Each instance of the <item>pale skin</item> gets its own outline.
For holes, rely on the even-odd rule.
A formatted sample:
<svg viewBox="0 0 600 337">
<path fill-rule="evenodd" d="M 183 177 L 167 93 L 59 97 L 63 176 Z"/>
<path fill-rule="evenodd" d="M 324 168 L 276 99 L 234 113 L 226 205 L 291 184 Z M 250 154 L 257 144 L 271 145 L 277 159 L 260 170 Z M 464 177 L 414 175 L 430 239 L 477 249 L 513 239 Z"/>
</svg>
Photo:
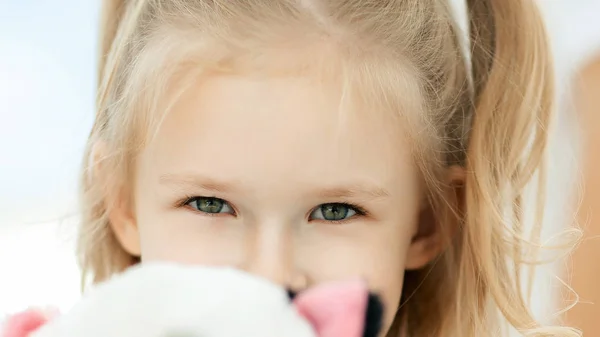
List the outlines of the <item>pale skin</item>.
<svg viewBox="0 0 600 337">
<path fill-rule="evenodd" d="M 442 241 L 437 232 L 415 239 L 421 214 L 426 207 L 421 183 L 401 127 L 386 113 L 364 109 L 340 110 L 340 93 L 336 86 L 306 77 L 256 78 L 217 75 L 201 79 L 177 103 L 165 119 L 157 135 L 143 151 L 137 162 L 133 192 L 134 209 L 118 208 L 109 216 L 123 248 L 146 261 L 165 260 L 191 264 L 233 266 L 262 276 L 291 289 L 299 290 L 321 282 L 357 277 L 364 278 L 373 290 L 380 293 L 386 307 L 385 326 L 389 328 L 399 304 L 405 270 L 422 268 L 440 253 Z"/>
<path fill-rule="evenodd" d="M 582 201 L 578 215 L 578 220 L 584 231 L 583 243 L 572 254 L 570 269 L 571 285 L 580 297 L 580 303 L 567 313 L 567 323 L 583 330 L 585 336 L 591 336 L 600 331 L 600 265 L 598 261 L 600 254 L 600 134 L 597 129 L 600 124 L 600 56 L 595 61 L 589 64 L 581 73 L 576 89 L 576 103 L 583 130 L 583 171 L 584 177 Z"/>
</svg>

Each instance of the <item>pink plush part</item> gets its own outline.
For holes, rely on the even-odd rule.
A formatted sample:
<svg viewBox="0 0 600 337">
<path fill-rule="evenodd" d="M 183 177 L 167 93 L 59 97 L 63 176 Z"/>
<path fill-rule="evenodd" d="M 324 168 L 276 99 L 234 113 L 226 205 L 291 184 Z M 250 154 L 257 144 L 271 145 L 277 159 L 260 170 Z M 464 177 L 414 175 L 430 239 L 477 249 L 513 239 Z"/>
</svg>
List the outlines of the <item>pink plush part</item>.
<svg viewBox="0 0 600 337">
<path fill-rule="evenodd" d="M 309 321 L 317 333 L 318 337 L 362 337 L 364 328 L 366 309 L 368 302 L 368 287 L 362 282 L 358 280 L 348 282 L 331 284 L 319 286 L 308 290 L 298 295 L 294 301 L 294 303 L 299 313 Z"/>
<path fill-rule="evenodd" d="M 36 309 L 29 309 L 25 311 L 11 316 L 5 321 L 0 337 L 27 337 L 46 323 L 55 316 L 58 315 L 58 311 L 53 309 L 44 310 Z"/>
</svg>

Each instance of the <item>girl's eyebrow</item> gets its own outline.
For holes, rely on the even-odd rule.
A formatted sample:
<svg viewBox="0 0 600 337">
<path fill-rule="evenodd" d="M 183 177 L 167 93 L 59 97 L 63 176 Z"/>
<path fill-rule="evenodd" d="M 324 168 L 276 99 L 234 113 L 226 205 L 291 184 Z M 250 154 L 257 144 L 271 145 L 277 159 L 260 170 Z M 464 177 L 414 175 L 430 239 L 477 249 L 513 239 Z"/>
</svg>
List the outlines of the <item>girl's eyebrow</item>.
<svg viewBox="0 0 600 337">
<path fill-rule="evenodd" d="M 227 182 L 221 181 L 205 176 L 197 174 L 164 174 L 159 177 L 160 184 L 167 185 L 176 185 L 182 187 L 190 187 L 192 188 L 223 193 L 230 193 L 236 190 L 235 186 L 238 185 L 233 182 Z"/>
<path fill-rule="evenodd" d="M 313 188 L 308 187 L 308 194 L 322 198 L 330 199 L 347 198 L 353 198 L 376 199 L 390 197 L 389 191 L 382 187 L 369 183 L 355 181 L 328 187 L 324 187 L 317 185 Z M 188 187 L 194 189 L 201 189 L 206 191 L 224 193 L 231 193 L 239 191 L 239 186 L 244 185 L 237 181 L 223 181 L 199 174 L 172 174 L 171 173 L 161 175 L 159 180 L 162 185 L 175 185 L 181 187 Z"/>
<path fill-rule="evenodd" d="M 334 199 L 337 198 L 351 198 L 358 197 L 365 198 L 365 197 L 373 199 L 389 197 L 389 192 L 385 188 L 371 185 L 370 184 L 354 183 L 352 184 L 344 185 L 339 187 L 325 188 L 318 191 L 317 195 L 321 197 Z"/>
</svg>

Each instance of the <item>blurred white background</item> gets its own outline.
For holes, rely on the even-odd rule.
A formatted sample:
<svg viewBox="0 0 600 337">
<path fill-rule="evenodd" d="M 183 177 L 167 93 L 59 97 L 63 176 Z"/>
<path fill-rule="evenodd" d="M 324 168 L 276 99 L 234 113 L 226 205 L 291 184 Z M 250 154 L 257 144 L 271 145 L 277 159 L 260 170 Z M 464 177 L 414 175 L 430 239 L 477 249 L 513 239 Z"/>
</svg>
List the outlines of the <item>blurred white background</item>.
<svg viewBox="0 0 600 337">
<path fill-rule="evenodd" d="M 0 0 L 0 314 L 21 309 L 32 304 L 55 304 L 66 309 L 79 295 L 79 276 L 72 251 L 77 179 L 82 150 L 93 119 L 97 28 L 99 1 L 83 0 Z"/>
<path fill-rule="evenodd" d="M 73 236 L 76 225 L 76 186 L 83 147 L 93 119 L 96 47 L 99 0 L 0 0 L 0 315 L 34 305 L 54 304 L 66 310 L 79 296 L 79 276 L 73 253 Z M 600 0 L 539 0 L 546 16 L 555 49 L 560 83 L 564 91 L 574 70 L 600 46 Z M 567 98 L 563 93 L 559 127 L 553 143 L 553 161 L 550 194 L 548 233 L 555 231 L 566 221 L 558 212 L 564 205 L 575 174 L 574 164 L 576 155 L 573 121 Z M 541 311 L 546 305 L 550 286 L 542 280 L 537 287 L 537 306 Z"/>
</svg>

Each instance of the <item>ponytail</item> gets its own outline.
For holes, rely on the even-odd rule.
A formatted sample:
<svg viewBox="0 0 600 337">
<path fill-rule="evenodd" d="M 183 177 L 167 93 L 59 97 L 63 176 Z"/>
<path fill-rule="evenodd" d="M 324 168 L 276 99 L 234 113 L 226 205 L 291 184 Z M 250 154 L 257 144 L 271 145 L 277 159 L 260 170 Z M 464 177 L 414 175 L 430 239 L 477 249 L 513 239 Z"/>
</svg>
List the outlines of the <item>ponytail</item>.
<svg viewBox="0 0 600 337">
<path fill-rule="evenodd" d="M 490 300 L 496 303 L 502 316 L 521 332 L 527 335 L 544 336 L 578 336 L 570 329 L 541 329 L 533 317 L 522 294 L 521 269 L 536 248 L 535 237 L 539 235 L 545 194 L 543 190 L 546 174 L 544 159 L 546 153 L 548 132 L 554 108 L 554 88 L 553 67 L 543 21 L 533 0 L 467 0 L 470 22 L 471 57 L 474 107 L 473 121 L 467 153 L 467 179 L 465 187 L 466 208 L 465 221 L 465 250 L 460 271 L 462 275 L 475 280 L 485 280 L 475 287 L 481 305 Z M 523 191 L 534 177 L 539 179 L 537 183 L 536 217 L 531 239 L 525 239 L 527 230 L 523 223 Z M 486 331 L 467 331 L 467 336 L 494 335 L 493 327 L 485 327 L 485 322 L 479 321 Z M 465 288 L 458 291 L 464 295 L 474 290 Z M 506 253 L 512 254 L 508 260 Z"/>
</svg>

